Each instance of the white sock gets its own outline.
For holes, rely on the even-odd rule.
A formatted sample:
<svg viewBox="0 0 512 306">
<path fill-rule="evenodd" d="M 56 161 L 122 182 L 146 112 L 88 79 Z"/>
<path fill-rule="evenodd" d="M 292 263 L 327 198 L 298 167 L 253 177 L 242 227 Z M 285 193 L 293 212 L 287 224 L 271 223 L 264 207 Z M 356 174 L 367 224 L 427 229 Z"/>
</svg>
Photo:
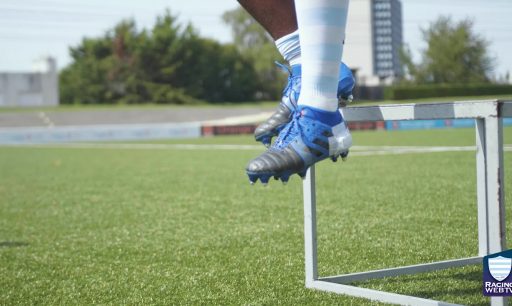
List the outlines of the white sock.
<svg viewBox="0 0 512 306">
<path fill-rule="evenodd" d="M 349 0 L 295 0 L 296 9 L 300 38 L 302 69 L 302 79 L 301 90 L 298 105 L 306 105 L 328 111 L 336 111 L 338 107 L 337 92 L 340 63 L 342 57 Z"/>
<path fill-rule="evenodd" d="M 299 38 L 299 34 L 298 30 L 282 37 L 276 40 L 275 43 L 279 51 L 285 60 L 292 66 L 301 63 L 301 50 Z"/>
</svg>

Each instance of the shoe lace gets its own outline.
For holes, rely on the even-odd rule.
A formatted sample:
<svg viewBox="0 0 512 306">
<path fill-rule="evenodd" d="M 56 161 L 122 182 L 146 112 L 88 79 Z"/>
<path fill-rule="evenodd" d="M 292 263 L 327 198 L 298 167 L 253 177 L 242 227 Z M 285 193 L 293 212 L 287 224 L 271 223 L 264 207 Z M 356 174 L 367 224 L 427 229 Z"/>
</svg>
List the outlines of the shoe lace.
<svg viewBox="0 0 512 306">
<path fill-rule="evenodd" d="M 280 150 L 284 148 L 298 135 L 302 136 L 304 135 L 302 125 L 301 127 L 300 119 L 302 115 L 300 111 L 293 112 L 292 119 L 279 134 L 279 135 L 272 147 L 272 149 L 276 150 Z"/>
<path fill-rule="evenodd" d="M 297 80 L 299 76 L 295 75 L 292 74 L 292 70 L 287 66 L 277 61 L 275 61 L 276 66 L 288 74 L 288 78 L 287 83 L 282 93 L 284 98 L 285 97 L 293 96 L 292 94 L 295 81 Z M 296 103 L 296 100 L 292 102 Z"/>
</svg>

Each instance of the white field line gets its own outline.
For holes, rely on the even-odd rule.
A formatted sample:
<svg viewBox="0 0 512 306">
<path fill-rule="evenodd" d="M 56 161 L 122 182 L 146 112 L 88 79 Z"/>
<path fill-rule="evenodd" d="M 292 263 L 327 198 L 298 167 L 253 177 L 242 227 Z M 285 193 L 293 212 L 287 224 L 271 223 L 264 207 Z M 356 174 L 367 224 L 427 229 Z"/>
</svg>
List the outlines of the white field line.
<svg viewBox="0 0 512 306">
<path fill-rule="evenodd" d="M 123 143 L 64 143 L 62 144 L 23 144 L 1 145 L 0 147 L 42 148 L 57 148 L 80 149 L 109 149 L 148 150 L 237 150 L 264 151 L 263 145 L 247 145 L 225 144 L 163 144 Z M 353 146 L 351 150 L 350 156 L 392 155 L 401 154 L 424 153 L 453 152 L 467 152 L 476 150 L 476 146 Z M 504 151 L 512 151 L 512 145 L 504 145 Z"/>
</svg>

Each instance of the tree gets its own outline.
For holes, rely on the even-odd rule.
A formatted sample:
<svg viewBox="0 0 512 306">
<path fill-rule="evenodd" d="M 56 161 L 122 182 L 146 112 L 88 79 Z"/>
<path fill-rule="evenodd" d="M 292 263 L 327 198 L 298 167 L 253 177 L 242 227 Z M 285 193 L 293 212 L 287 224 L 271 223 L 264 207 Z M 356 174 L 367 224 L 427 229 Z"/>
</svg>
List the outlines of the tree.
<svg viewBox="0 0 512 306">
<path fill-rule="evenodd" d="M 427 48 L 421 52 L 422 59 L 419 64 L 414 64 L 409 50 L 405 49 L 402 55 L 402 60 L 410 80 L 414 83 L 431 83 L 435 84 L 446 83 L 466 84 L 471 83 L 485 83 L 490 82 L 493 69 L 493 59 L 489 56 L 487 47 L 488 43 L 485 39 L 474 33 L 472 20 L 467 19 L 459 22 L 455 22 L 449 17 L 441 17 L 426 29 L 422 29 L 423 38 L 427 44 Z"/>
<path fill-rule="evenodd" d="M 232 31 L 234 44 L 244 57 L 248 58 L 253 64 L 258 75 L 257 82 L 260 98 L 265 99 L 278 99 L 281 93 L 284 76 L 276 67 L 273 62 L 283 60 L 276 47 L 274 41 L 259 23 L 242 8 L 238 8 L 223 13 L 223 21 L 230 26 Z"/>
<path fill-rule="evenodd" d="M 138 30 L 133 20 L 126 20 L 119 23 L 102 37 L 96 38 L 84 38 L 79 45 L 70 49 L 73 62 L 61 72 L 61 98 L 66 103 L 139 103 L 144 102 L 167 103 L 193 103 L 199 100 L 214 102 L 235 102 L 255 99 L 259 81 L 252 62 L 248 58 L 241 56 L 240 51 L 230 44 L 224 45 L 212 40 L 201 38 L 190 24 L 183 26 L 178 23 L 177 18 L 168 11 L 159 17 L 151 30 Z"/>
</svg>

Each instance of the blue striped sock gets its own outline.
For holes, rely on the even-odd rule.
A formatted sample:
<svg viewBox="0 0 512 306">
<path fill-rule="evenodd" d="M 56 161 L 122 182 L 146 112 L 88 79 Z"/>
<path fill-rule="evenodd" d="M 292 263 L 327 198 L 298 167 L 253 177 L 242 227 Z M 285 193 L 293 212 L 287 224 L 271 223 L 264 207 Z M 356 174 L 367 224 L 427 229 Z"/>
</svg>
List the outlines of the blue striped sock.
<svg viewBox="0 0 512 306">
<path fill-rule="evenodd" d="M 301 63 L 301 51 L 299 38 L 299 34 L 298 30 L 280 38 L 275 41 L 276 46 L 283 57 L 291 66 L 293 66 Z"/>
<path fill-rule="evenodd" d="M 342 55 L 349 0 L 295 0 L 296 9 L 300 38 L 302 69 L 302 76 L 301 93 L 298 104 L 305 105 L 328 111 L 336 111 L 338 107 L 337 92 L 339 69 L 339 65 Z"/>
</svg>

